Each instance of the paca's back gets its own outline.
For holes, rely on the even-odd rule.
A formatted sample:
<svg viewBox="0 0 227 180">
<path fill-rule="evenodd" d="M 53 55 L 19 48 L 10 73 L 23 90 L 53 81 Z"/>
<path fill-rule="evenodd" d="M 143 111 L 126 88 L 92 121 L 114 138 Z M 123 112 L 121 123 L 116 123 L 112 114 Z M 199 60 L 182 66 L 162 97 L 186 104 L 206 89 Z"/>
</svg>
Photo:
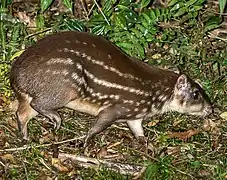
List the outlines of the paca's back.
<svg viewBox="0 0 227 180">
<path fill-rule="evenodd" d="M 133 133 L 137 136 L 143 136 L 143 132 L 141 124 L 142 119 L 149 116 L 171 110 L 176 110 L 180 112 L 199 115 L 207 114 L 211 110 L 209 100 L 200 86 L 184 75 L 179 75 L 169 71 L 150 66 L 138 60 L 130 58 L 109 42 L 103 38 L 86 33 L 76 32 L 64 32 L 48 36 L 40 40 L 34 45 L 30 47 L 14 62 L 11 72 L 11 84 L 17 95 L 19 102 L 19 107 L 17 113 L 19 126 L 24 135 L 25 140 L 27 137 L 27 123 L 29 119 L 39 113 L 42 114 L 55 122 L 55 128 L 59 129 L 61 120 L 56 110 L 64 106 L 99 117 L 98 121 L 89 132 L 85 142 L 95 134 L 100 132 L 115 121 L 123 120 L 127 122 Z M 199 97 L 194 100 L 193 93 Z"/>
</svg>

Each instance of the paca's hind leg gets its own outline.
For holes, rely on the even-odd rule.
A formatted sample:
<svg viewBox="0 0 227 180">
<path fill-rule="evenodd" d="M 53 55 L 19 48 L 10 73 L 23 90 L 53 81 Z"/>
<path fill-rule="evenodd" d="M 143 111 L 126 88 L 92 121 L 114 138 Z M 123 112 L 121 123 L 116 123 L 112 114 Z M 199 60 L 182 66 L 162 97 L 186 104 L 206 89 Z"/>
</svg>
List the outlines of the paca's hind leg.
<svg viewBox="0 0 227 180">
<path fill-rule="evenodd" d="M 59 115 L 56 111 L 57 110 L 55 110 L 50 107 L 52 106 L 48 104 L 43 102 L 43 100 L 38 98 L 38 99 L 31 100 L 33 101 L 30 103 L 33 108 L 38 112 L 44 116 L 48 118 L 54 123 L 54 127 L 55 131 L 59 130 L 59 129 L 61 125 L 61 119 Z M 58 108 L 60 108 L 59 106 Z"/>
<path fill-rule="evenodd" d="M 39 113 L 33 109 L 30 105 L 29 98 L 27 95 L 19 95 L 18 98 L 18 108 L 16 113 L 17 117 L 18 128 L 21 133 L 22 133 L 23 137 L 24 140 L 28 140 L 28 134 L 27 125 L 30 119 L 34 117 Z"/>
</svg>

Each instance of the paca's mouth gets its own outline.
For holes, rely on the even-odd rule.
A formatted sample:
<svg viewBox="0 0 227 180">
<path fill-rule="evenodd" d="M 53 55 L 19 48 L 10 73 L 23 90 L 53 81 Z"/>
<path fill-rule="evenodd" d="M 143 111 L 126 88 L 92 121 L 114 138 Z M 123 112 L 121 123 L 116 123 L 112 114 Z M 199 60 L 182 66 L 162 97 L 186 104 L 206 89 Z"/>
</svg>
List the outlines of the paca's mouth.
<svg viewBox="0 0 227 180">
<path fill-rule="evenodd" d="M 212 115 L 213 109 L 211 106 L 208 106 L 207 108 L 202 111 L 196 111 L 189 113 L 188 114 L 202 118 L 209 116 L 211 113 Z"/>
<path fill-rule="evenodd" d="M 202 118 L 203 118 L 213 113 L 213 109 L 212 106 L 208 106 L 203 112 L 204 112 L 202 116 Z"/>
</svg>

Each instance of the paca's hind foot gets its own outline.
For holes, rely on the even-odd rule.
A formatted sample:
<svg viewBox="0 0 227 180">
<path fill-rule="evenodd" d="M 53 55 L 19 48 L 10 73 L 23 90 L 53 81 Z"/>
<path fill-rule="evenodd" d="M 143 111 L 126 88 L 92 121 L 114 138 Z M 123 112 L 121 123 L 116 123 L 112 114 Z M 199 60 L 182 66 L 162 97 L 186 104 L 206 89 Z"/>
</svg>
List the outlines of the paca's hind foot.
<svg viewBox="0 0 227 180">
<path fill-rule="evenodd" d="M 38 113 L 30 106 L 28 96 L 26 95 L 19 95 L 18 100 L 18 108 L 16 114 L 17 118 L 17 122 L 19 131 L 22 135 L 23 139 L 26 141 L 28 141 L 28 130 L 27 126 L 30 119 L 36 116 Z"/>
<path fill-rule="evenodd" d="M 56 131 L 60 129 L 61 123 L 61 119 L 58 113 L 54 110 L 46 108 L 42 106 L 39 105 L 42 104 L 37 98 L 36 100 L 35 100 L 31 102 L 31 106 L 38 112 L 44 116 L 51 120 L 51 121 L 54 125 L 54 130 Z"/>
<path fill-rule="evenodd" d="M 137 144 L 136 142 L 137 146 L 136 144 L 137 147 L 136 148 L 144 152 L 147 152 L 148 150 L 148 138 L 144 136 L 140 136 L 138 137 L 137 138 Z"/>
</svg>

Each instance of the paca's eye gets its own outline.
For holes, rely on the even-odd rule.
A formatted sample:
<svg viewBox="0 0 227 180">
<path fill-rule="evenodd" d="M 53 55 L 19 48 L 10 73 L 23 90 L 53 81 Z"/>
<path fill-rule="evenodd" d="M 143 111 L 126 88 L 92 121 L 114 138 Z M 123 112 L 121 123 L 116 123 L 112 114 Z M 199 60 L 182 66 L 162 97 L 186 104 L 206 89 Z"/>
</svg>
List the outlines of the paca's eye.
<svg viewBox="0 0 227 180">
<path fill-rule="evenodd" d="M 199 98 L 199 91 L 197 90 L 196 89 L 193 93 L 193 98 L 194 100 L 198 100 Z"/>
</svg>

